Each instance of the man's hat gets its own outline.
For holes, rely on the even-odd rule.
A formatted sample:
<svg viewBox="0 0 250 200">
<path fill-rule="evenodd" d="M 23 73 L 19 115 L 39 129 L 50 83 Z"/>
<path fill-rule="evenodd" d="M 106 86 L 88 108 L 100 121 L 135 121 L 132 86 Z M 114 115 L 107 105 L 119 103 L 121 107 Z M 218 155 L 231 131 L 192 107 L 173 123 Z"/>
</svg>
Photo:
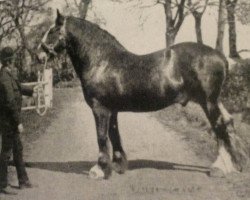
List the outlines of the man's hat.
<svg viewBox="0 0 250 200">
<path fill-rule="evenodd" d="M 13 59 L 14 54 L 14 50 L 10 47 L 5 47 L 1 50 L 0 55 L 0 60 L 2 61 L 6 61 L 11 59 L 12 57 Z"/>
</svg>

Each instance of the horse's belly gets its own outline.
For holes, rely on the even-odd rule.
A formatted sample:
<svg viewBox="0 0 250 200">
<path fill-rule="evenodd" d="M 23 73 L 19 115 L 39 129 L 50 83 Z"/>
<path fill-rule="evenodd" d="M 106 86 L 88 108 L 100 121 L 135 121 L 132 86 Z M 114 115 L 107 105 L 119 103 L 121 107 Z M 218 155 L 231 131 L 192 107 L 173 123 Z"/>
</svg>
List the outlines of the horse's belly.
<svg viewBox="0 0 250 200">
<path fill-rule="evenodd" d="M 153 93 L 140 93 L 129 95 L 115 96 L 103 99 L 103 104 L 104 104 L 109 108 L 113 110 L 122 111 L 130 111 L 139 112 L 154 111 L 165 108 L 166 107 L 170 105 L 175 101 L 176 95 L 173 91 L 169 92 L 168 91 L 168 95 L 164 95 Z"/>
<path fill-rule="evenodd" d="M 118 76 L 110 78 L 104 81 L 92 82 L 84 84 L 86 96 L 97 99 L 101 104 L 105 106 L 111 110 L 122 111 L 132 111 L 136 112 L 155 111 L 161 109 L 170 105 L 174 102 L 177 95 L 176 89 L 170 87 L 167 79 L 157 75 L 158 79 L 154 79 L 145 75 L 144 79 L 142 78 L 138 78 L 136 79 L 132 77 L 128 78 L 124 81 L 125 78 L 118 78 Z"/>
</svg>

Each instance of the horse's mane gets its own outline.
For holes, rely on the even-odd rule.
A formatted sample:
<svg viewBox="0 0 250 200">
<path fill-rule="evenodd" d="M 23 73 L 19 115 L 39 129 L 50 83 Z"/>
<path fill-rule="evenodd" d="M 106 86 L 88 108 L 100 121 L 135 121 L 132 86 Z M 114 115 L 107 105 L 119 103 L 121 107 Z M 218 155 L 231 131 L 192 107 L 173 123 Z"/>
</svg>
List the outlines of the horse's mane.
<svg viewBox="0 0 250 200">
<path fill-rule="evenodd" d="M 72 21 L 83 33 L 92 36 L 92 39 L 97 40 L 99 44 L 107 45 L 111 47 L 111 46 L 123 51 L 127 51 L 123 45 L 112 35 L 105 30 L 101 28 L 100 27 L 100 26 L 84 19 L 79 18 L 71 16 L 67 19 L 72 20 Z"/>
</svg>

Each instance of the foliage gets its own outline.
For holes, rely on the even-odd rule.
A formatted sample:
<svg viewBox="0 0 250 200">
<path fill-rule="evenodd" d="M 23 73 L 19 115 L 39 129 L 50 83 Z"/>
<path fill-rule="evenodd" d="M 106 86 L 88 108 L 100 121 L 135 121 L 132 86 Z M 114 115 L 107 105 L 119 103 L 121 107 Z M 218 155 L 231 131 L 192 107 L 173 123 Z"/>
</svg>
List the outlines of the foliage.
<svg viewBox="0 0 250 200">
<path fill-rule="evenodd" d="M 237 7 L 236 14 L 236 15 L 238 19 L 241 23 L 247 25 L 245 24 L 250 24 L 250 1 L 248 0 L 240 0 Z"/>
<path fill-rule="evenodd" d="M 224 103 L 227 109 L 232 112 L 239 112 L 243 111 L 246 107 L 247 97 L 248 93 L 248 89 L 250 86 L 250 59 L 245 59 L 247 60 L 239 60 L 235 66 L 233 68 L 228 75 L 227 79 L 222 90 L 222 100 Z"/>
</svg>

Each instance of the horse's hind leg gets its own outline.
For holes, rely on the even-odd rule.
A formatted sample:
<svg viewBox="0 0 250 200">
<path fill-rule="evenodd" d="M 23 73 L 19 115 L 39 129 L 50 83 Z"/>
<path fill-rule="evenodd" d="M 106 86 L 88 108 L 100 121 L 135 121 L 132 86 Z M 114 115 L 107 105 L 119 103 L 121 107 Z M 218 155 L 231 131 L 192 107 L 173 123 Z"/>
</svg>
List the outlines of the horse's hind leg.
<svg viewBox="0 0 250 200">
<path fill-rule="evenodd" d="M 108 135 L 109 127 L 110 123 L 111 111 L 109 110 L 105 107 L 101 105 L 98 101 L 94 101 L 92 109 L 96 123 L 97 137 L 99 149 L 98 165 L 92 167 L 89 173 L 90 177 L 95 179 L 99 179 L 102 178 L 106 179 L 110 176 L 112 171 L 111 167 L 111 163 L 109 154 L 108 143 Z"/>
<path fill-rule="evenodd" d="M 242 171 L 244 167 L 248 164 L 249 157 L 248 152 L 246 145 L 242 139 L 238 136 L 234 127 L 234 123 L 233 118 L 228 112 L 225 108 L 223 104 L 220 102 L 219 101 L 218 106 L 220 111 L 223 119 L 223 121 L 226 126 L 226 131 L 228 134 L 230 145 L 229 151 L 232 155 L 232 159 L 235 166 L 236 166 L 237 170 Z"/>
<path fill-rule="evenodd" d="M 207 116 L 216 135 L 218 146 L 218 156 L 215 162 L 213 163 L 211 171 L 211 175 L 217 175 L 218 169 L 222 171 L 224 175 L 225 174 L 235 171 L 241 171 L 248 159 L 244 144 L 238 135 L 237 136 L 233 124 L 233 120 L 231 116 L 224 107 L 221 102 L 217 103 L 217 101 L 209 101 L 202 105 L 202 106 Z"/>
<path fill-rule="evenodd" d="M 123 149 L 121 142 L 120 134 L 119 133 L 117 117 L 117 112 L 113 112 L 111 116 L 109 130 L 109 137 L 112 144 L 113 150 L 113 169 L 118 173 L 122 174 L 126 171 L 127 167 L 127 160 L 126 155 Z"/>
</svg>

